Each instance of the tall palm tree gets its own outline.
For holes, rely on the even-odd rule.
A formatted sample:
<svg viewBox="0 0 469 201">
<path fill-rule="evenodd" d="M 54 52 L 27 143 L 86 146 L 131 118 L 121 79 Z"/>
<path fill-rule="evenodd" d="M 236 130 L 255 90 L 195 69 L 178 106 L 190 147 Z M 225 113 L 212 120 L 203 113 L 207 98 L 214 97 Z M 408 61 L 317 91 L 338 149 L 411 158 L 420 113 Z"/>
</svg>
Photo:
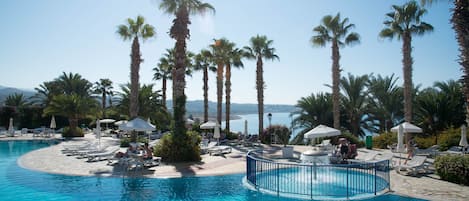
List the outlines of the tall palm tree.
<svg viewBox="0 0 469 201">
<path fill-rule="evenodd" d="M 225 108 L 226 106 L 225 115 L 225 119 L 226 123 L 225 124 L 226 128 L 225 130 L 226 134 L 230 134 L 230 115 L 231 109 L 230 111 L 231 101 L 231 67 L 232 65 L 237 68 L 241 68 L 244 67 L 244 66 L 241 60 L 245 52 L 238 48 L 234 48 L 227 53 L 229 53 L 228 58 L 229 59 L 225 64 L 226 68 L 225 77 L 226 81 L 225 82 L 225 91 L 226 99 Z M 235 46 L 234 42 L 233 44 L 233 48 Z"/>
<path fill-rule="evenodd" d="M 23 93 L 15 93 L 7 96 L 4 102 L 4 105 L 7 106 L 11 107 L 20 108 L 28 106 L 29 104 L 26 98 Z"/>
<path fill-rule="evenodd" d="M 212 58 L 213 62 L 217 65 L 217 77 L 216 75 L 217 83 L 217 120 L 220 124 L 222 120 L 222 110 L 223 88 L 223 78 L 224 68 L 226 63 L 229 63 L 230 57 L 229 58 L 230 52 L 234 47 L 235 44 L 231 42 L 225 38 L 220 38 L 222 39 L 214 39 L 215 43 L 211 45 L 210 44 L 210 48 L 212 53 Z"/>
<path fill-rule="evenodd" d="M 334 128 L 340 129 L 340 93 L 339 89 L 340 75 L 340 71 L 341 71 L 339 62 L 340 58 L 339 48 L 347 45 L 351 45 L 360 42 L 359 34 L 354 32 L 349 32 L 356 26 L 353 24 L 349 24 L 349 19 L 345 17 L 342 21 L 339 13 L 335 16 L 327 15 L 322 18 L 321 25 L 317 26 L 313 30 L 317 35 L 312 36 L 311 40 L 312 46 L 324 47 L 329 41 L 332 45 L 332 98 L 333 102 Z"/>
<path fill-rule="evenodd" d="M 55 79 L 55 80 L 58 84 L 60 87 L 60 93 L 66 94 L 67 95 L 76 94 L 80 96 L 84 96 L 86 97 L 90 96 L 91 89 L 92 85 L 92 83 L 85 79 L 79 74 L 75 73 L 68 73 L 63 72 L 62 75 Z"/>
<path fill-rule="evenodd" d="M 173 82 L 173 106 L 174 130 L 173 135 L 177 146 L 183 150 L 179 151 L 175 151 L 169 155 L 172 157 L 168 160 L 180 161 L 189 160 L 200 160 L 200 157 L 192 158 L 186 158 L 189 156 L 194 156 L 186 152 L 195 151 L 184 147 L 188 143 L 184 144 L 183 141 L 187 140 L 188 136 L 186 132 L 185 121 L 184 117 L 186 111 L 185 106 L 186 102 L 186 98 L 184 90 L 186 86 L 185 80 L 185 76 L 187 64 L 185 63 L 186 53 L 186 39 L 190 38 L 190 33 L 188 26 L 191 22 L 188 15 L 202 14 L 208 11 L 214 11 L 214 8 L 210 4 L 202 2 L 198 0 L 162 0 L 159 7 L 166 13 L 173 14 L 175 18 L 169 32 L 170 37 L 176 40 L 175 47 L 175 56 L 176 64 L 172 72 Z"/>
<path fill-rule="evenodd" d="M 105 114 L 107 95 L 112 96 L 113 94 L 113 90 L 112 92 L 113 86 L 113 84 L 111 80 L 106 78 L 105 79 L 101 78 L 99 82 L 95 82 L 94 91 L 95 94 L 97 94 L 101 95 L 102 114 L 103 119 L 104 118 L 106 117 L 106 112 Z"/>
<path fill-rule="evenodd" d="M 275 54 L 276 49 L 272 47 L 273 43 L 273 40 L 269 40 L 265 35 L 261 36 L 257 35 L 257 36 L 250 38 L 250 46 L 245 46 L 244 49 L 246 51 L 245 56 L 249 59 L 256 60 L 256 85 L 258 105 L 259 130 L 259 134 L 263 133 L 264 105 L 264 93 L 265 83 L 263 79 L 263 59 L 274 60 L 276 59 L 279 60 L 279 56 Z"/>
<path fill-rule="evenodd" d="M 156 65 L 158 66 L 152 69 L 155 71 L 153 78 L 153 80 L 162 80 L 162 99 L 164 107 L 166 107 L 166 102 L 167 98 L 166 94 L 167 88 L 167 80 L 171 80 L 172 79 L 171 75 L 171 71 L 174 65 L 173 53 L 172 49 L 167 49 L 165 54 L 160 59 L 158 64 Z"/>
<path fill-rule="evenodd" d="M 37 87 L 35 88 L 36 92 L 36 94 L 31 97 L 32 103 L 35 105 L 45 108 L 51 102 L 53 97 L 61 93 L 60 90 L 61 87 L 59 83 L 55 81 L 47 81 L 49 82 L 44 82 Z"/>
<path fill-rule="evenodd" d="M 139 39 L 141 39 L 144 41 L 156 35 L 156 32 L 154 27 L 148 24 L 145 24 L 145 20 L 143 16 L 138 16 L 135 20 L 128 18 L 126 24 L 119 25 L 118 28 L 117 33 L 121 36 L 124 41 L 132 40 L 131 61 L 131 68 L 130 72 L 131 82 L 131 93 L 130 110 L 130 114 L 131 118 L 138 116 L 139 105 L 138 104 L 139 77 L 139 73 L 140 63 L 143 61 L 141 57 Z"/>
<path fill-rule="evenodd" d="M 421 20 L 422 16 L 427 13 L 426 9 L 422 8 L 414 1 L 411 1 L 401 6 L 393 5 L 393 11 L 386 14 L 388 18 L 384 23 L 387 27 L 382 30 L 379 35 L 379 37 L 393 39 L 395 36 L 399 40 L 403 41 L 402 51 L 403 55 L 403 61 L 404 95 L 404 113 L 405 121 L 412 122 L 412 95 L 413 91 L 412 76 L 412 66 L 413 60 L 411 54 L 412 49 L 411 45 L 412 39 L 412 35 L 420 36 L 432 31 L 433 27 L 429 24 Z"/>
<path fill-rule="evenodd" d="M 203 85 L 204 105 L 204 121 L 202 122 L 207 122 L 208 120 L 208 72 L 210 71 L 215 72 L 217 68 L 213 66 L 213 62 L 211 60 L 212 55 L 210 51 L 205 49 L 204 49 L 194 57 L 194 70 L 199 71 L 203 71 Z"/>
</svg>

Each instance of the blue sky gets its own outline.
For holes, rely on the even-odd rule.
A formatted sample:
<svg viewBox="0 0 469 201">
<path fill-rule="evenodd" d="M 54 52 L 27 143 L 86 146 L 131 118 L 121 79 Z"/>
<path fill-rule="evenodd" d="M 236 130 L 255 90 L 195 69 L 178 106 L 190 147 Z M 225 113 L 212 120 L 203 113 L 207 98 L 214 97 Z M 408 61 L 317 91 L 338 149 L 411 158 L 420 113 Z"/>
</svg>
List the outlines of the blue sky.
<svg viewBox="0 0 469 201">
<path fill-rule="evenodd" d="M 204 16 L 192 17 L 191 38 L 188 42 L 188 50 L 198 52 L 212 43 L 214 38 L 224 37 L 242 47 L 248 45 L 249 39 L 257 34 L 265 35 L 274 42 L 280 61 L 264 61 L 264 78 L 266 83 L 265 104 L 294 104 L 302 97 L 308 96 L 312 93 L 332 91 L 324 84 L 331 84 L 331 49 L 329 44 L 323 48 L 312 47 L 309 41 L 313 34 L 312 28 L 319 25 L 322 17 L 340 12 L 342 17 L 348 17 L 350 22 L 356 25 L 354 31 L 360 34 L 362 43 L 340 49 L 341 59 L 342 77 L 350 73 L 354 75 L 372 74 L 390 75 L 394 73 L 399 77 L 398 84 L 402 84 L 402 64 L 401 41 L 379 39 L 378 34 L 384 27 L 385 13 L 391 12 L 391 5 L 401 5 L 407 1 L 383 0 L 341 1 L 337 0 L 298 0 L 294 1 L 278 0 L 205 0 L 216 8 L 215 15 L 209 13 Z M 174 47 L 174 41 L 168 35 L 173 17 L 158 10 L 159 0 L 141 0 L 137 1 L 125 0 L 44 0 L 40 1 L 26 0 L 5 0 L 0 2 L 0 23 L 2 27 L 0 34 L 0 85 L 28 89 L 33 89 L 43 82 L 52 80 L 64 72 L 78 73 L 91 82 L 97 81 L 101 78 L 110 78 L 115 84 L 114 88 L 119 89 L 118 85 L 129 82 L 130 66 L 130 41 L 124 41 L 116 34 L 117 26 L 124 23 L 126 18 L 134 18 L 138 15 L 145 16 L 147 23 L 156 27 L 157 37 L 141 43 L 141 50 L 144 61 L 141 66 L 140 75 L 140 82 L 145 84 L 154 83 L 157 89 L 161 88 L 161 83 L 153 81 L 153 69 L 166 49 Z M 462 73 L 457 62 L 458 49 L 454 33 L 449 22 L 451 3 L 443 1 L 428 7 L 428 14 L 422 19 L 435 27 L 434 32 L 422 37 L 414 37 L 412 42 L 414 63 L 413 80 L 415 84 L 420 84 L 424 87 L 432 86 L 435 81 L 445 81 L 451 79 L 459 79 Z M 232 102 L 243 103 L 256 103 L 255 76 L 255 62 L 245 60 L 243 69 L 232 69 Z M 202 73 L 198 72 L 187 78 L 186 94 L 189 100 L 203 100 L 202 85 Z M 215 74 L 211 74 L 209 80 L 209 99 L 216 102 L 216 91 Z M 171 98 L 171 89 L 167 92 Z"/>
</svg>

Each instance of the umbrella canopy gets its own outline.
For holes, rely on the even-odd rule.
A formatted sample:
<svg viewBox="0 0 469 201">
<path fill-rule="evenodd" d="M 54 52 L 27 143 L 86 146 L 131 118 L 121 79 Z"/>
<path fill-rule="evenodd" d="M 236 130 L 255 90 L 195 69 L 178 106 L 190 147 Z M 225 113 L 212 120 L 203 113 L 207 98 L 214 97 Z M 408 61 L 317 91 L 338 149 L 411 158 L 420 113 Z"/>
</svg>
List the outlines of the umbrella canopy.
<svg viewBox="0 0 469 201">
<path fill-rule="evenodd" d="M 51 129 L 55 129 L 56 127 L 56 125 L 55 116 L 52 116 L 51 123 L 50 122 L 50 127 Z"/>
<path fill-rule="evenodd" d="M 127 120 L 119 120 L 121 121 L 117 121 L 113 124 L 118 126 L 124 124 L 128 122 Z"/>
<path fill-rule="evenodd" d="M 101 123 L 113 123 L 117 121 L 113 119 L 112 119 L 102 119 L 98 121 Z"/>
<path fill-rule="evenodd" d="M 396 151 L 400 153 L 405 152 L 405 148 L 403 143 L 404 135 L 404 129 L 402 125 L 399 125 L 398 128 L 398 141 L 396 149 Z"/>
<path fill-rule="evenodd" d="M 187 119 L 186 121 L 186 125 L 192 125 L 196 122 L 195 121 L 191 119 Z"/>
<path fill-rule="evenodd" d="M 140 118 L 136 118 L 124 124 L 119 125 L 119 129 L 121 130 L 128 131 L 152 131 L 156 130 L 155 126 L 144 120 Z"/>
<path fill-rule="evenodd" d="M 8 133 L 13 136 L 15 131 L 13 124 L 13 118 L 10 118 L 9 121 Z"/>
<path fill-rule="evenodd" d="M 403 123 L 399 125 L 392 128 L 391 129 L 392 132 L 398 132 L 399 128 L 400 125 L 402 125 L 404 133 L 422 133 L 422 129 L 410 123 L 406 122 Z"/>
<path fill-rule="evenodd" d="M 311 139 L 320 137 L 337 136 L 341 134 L 342 133 L 338 130 L 324 125 L 320 125 L 316 127 L 304 134 L 304 138 L 308 138 Z"/>
<path fill-rule="evenodd" d="M 200 128 L 203 129 L 212 129 L 216 127 L 217 123 L 212 121 L 207 121 L 209 122 L 206 122 L 200 125 Z"/>
<path fill-rule="evenodd" d="M 462 125 L 461 128 L 461 138 L 459 144 L 459 146 L 466 147 L 468 147 L 467 136 L 467 127 L 464 125 Z"/>
</svg>

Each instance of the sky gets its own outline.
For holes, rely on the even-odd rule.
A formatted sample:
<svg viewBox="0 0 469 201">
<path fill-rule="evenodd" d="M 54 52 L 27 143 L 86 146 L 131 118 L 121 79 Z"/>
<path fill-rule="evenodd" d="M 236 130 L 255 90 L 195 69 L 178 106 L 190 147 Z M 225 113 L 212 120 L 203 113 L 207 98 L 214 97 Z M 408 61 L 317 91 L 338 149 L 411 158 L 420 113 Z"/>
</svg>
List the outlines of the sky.
<svg viewBox="0 0 469 201">
<path fill-rule="evenodd" d="M 357 1 L 335 0 L 204 0 L 215 8 L 217 12 L 191 17 L 189 50 L 196 53 L 210 45 L 215 39 L 223 37 L 235 43 L 238 49 L 248 45 L 250 38 L 257 35 L 265 35 L 273 41 L 273 45 L 280 60 L 264 61 L 264 79 L 266 84 L 264 104 L 295 104 L 303 97 L 320 92 L 332 92 L 326 85 L 332 83 L 331 64 L 331 47 L 329 43 L 323 48 L 313 47 L 309 39 L 314 35 L 313 28 L 320 25 L 322 17 L 339 13 L 356 26 L 353 30 L 360 35 L 360 44 L 340 48 L 340 65 L 343 70 L 341 76 L 370 74 L 388 76 L 395 74 L 399 79 L 397 84 L 402 85 L 402 41 L 382 39 L 377 36 L 384 27 L 385 14 L 392 11 L 390 6 L 403 4 L 408 1 L 396 0 L 363 0 Z M 53 80 L 65 72 L 77 73 L 93 83 L 102 78 L 107 78 L 113 81 L 115 89 L 119 89 L 119 85 L 130 82 L 130 41 L 124 41 L 116 34 L 117 26 L 125 23 L 126 19 L 142 15 L 148 23 L 156 28 L 157 36 L 141 43 L 141 51 L 144 62 L 140 66 L 140 84 L 155 84 L 155 89 L 161 89 L 161 81 L 153 81 L 154 68 L 166 49 L 174 47 L 174 41 L 168 34 L 174 16 L 159 11 L 159 0 L 40 0 L 1 0 L 0 5 L 0 76 L 0 85 L 32 90 L 43 82 Z M 434 32 L 421 36 L 415 36 L 412 41 L 413 71 L 413 82 L 423 87 L 430 87 L 437 81 L 457 80 L 462 76 L 457 60 L 459 54 L 454 32 L 451 28 L 450 21 L 452 4 L 448 1 L 442 1 L 427 8 L 428 12 L 422 20 L 434 26 Z M 240 69 L 232 69 L 232 103 L 257 103 L 255 84 L 256 62 L 251 60 L 243 60 L 244 67 Z M 189 100 L 203 100 L 202 72 L 195 72 L 192 77 L 186 77 L 186 94 Z M 209 75 L 209 100 L 216 101 L 216 90 L 215 73 Z M 166 93 L 171 97 L 171 86 Z"/>
</svg>

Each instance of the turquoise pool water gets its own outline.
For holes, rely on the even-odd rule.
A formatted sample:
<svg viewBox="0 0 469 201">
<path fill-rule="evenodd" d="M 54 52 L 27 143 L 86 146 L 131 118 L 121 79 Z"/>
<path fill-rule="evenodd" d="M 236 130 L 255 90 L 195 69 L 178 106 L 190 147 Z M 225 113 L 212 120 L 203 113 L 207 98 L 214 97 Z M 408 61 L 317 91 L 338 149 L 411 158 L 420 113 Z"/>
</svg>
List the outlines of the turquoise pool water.
<svg viewBox="0 0 469 201">
<path fill-rule="evenodd" d="M 94 177 L 70 176 L 51 174 L 33 171 L 21 168 L 17 165 L 16 160 L 23 154 L 29 151 L 49 146 L 47 142 L 21 141 L 0 141 L 0 200 L 5 201 L 10 200 L 15 201 L 38 200 L 133 200 L 202 200 L 253 201 L 266 200 L 264 201 L 294 200 L 263 194 L 249 190 L 242 184 L 243 174 L 238 174 L 222 176 L 177 178 L 171 179 L 130 178 L 122 177 L 116 178 Z M 399 201 L 421 200 L 389 194 L 372 199 L 367 199 L 378 201 L 384 200 Z"/>
</svg>

